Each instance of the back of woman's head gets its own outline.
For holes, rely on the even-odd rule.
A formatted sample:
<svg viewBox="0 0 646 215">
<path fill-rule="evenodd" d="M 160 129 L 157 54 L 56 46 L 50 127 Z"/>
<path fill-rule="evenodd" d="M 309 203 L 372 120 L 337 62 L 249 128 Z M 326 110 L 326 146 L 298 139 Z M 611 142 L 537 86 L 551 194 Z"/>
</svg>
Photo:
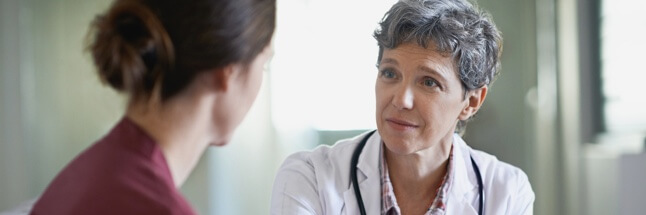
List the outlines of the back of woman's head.
<svg viewBox="0 0 646 215">
<path fill-rule="evenodd" d="M 101 80 L 117 90 L 130 94 L 132 100 L 145 99 L 149 98 L 154 88 L 159 85 L 162 101 L 184 90 L 200 71 L 223 67 L 233 63 L 249 64 L 270 43 L 275 27 L 275 0 L 188 0 L 184 1 L 168 0 L 116 0 L 106 13 L 98 16 L 92 24 L 92 40 L 89 46 Z"/>
</svg>

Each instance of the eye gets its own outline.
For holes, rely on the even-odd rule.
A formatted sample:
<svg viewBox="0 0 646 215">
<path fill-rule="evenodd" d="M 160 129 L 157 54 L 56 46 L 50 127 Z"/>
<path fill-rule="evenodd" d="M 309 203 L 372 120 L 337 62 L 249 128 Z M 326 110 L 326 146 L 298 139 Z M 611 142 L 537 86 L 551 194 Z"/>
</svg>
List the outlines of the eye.
<svg viewBox="0 0 646 215">
<path fill-rule="evenodd" d="M 383 70 L 382 70 L 380 75 L 385 78 L 388 79 L 392 79 L 396 78 L 396 73 L 391 69 L 385 69 Z"/>
<path fill-rule="evenodd" d="M 423 83 L 422 84 L 427 87 L 432 87 L 437 86 L 437 83 L 433 78 L 427 77 L 423 79 Z"/>
</svg>

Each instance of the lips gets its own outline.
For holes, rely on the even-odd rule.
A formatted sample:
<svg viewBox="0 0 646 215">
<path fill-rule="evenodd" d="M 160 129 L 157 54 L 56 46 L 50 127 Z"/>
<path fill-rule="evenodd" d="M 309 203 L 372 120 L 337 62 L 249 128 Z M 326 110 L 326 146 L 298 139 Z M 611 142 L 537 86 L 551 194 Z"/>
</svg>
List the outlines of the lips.
<svg viewBox="0 0 646 215">
<path fill-rule="evenodd" d="M 415 124 L 415 123 L 400 119 L 394 118 L 387 118 L 386 121 L 389 126 L 397 130 L 401 130 L 402 131 L 415 129 L 419 127 L 420 126 Z"/>
</svg>

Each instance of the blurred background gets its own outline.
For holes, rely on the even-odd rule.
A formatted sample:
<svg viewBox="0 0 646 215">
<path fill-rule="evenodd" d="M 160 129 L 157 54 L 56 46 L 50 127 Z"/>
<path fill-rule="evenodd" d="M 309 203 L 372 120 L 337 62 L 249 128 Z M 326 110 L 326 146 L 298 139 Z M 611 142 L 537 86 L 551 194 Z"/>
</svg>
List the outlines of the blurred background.
<svg viewBox="0 0 646 215">
<path fill-rule="evenodd" d="M 528 175 L 536 195 L 535 214 L 644 214 L 646 210 L 646 151 L 646 97 L 641 91 L 646 79 L 646 69 L 638 64 L 646 58 L 644 37 L 646 30 L 646 0 L 478 0 L 480 7 L 491 13 L 504 38 L 501 75 L 494 84 L 481 112 L 468 126 L 465 139 L 472 147 L 484 150 L 524 170 Z M 271 188 L 276 170 L 286 156 L 296 151 L 312 149 L 320 144 L 332 144 L 336 141 L 376 127 L 374 117 L 374 83 L 378 48 L 372 34 L 382 16 L 395 1 L 391 0 L 278 0 L 277 28 L 274 41 L 275 55 L 267 71 L 258 100 L 228 146 L 209 149 L 181 190 L 200 214 L 268 214 Z M 0 0 L 0 211 L 8 210 L 25 201 L 36 198 L 60 170 L 79 153 L 107 132 L 122 117 L 126 99 L 99 82 L 84 44 L 90 21 L 109 6 L 110 0 Z"/>
</svg>

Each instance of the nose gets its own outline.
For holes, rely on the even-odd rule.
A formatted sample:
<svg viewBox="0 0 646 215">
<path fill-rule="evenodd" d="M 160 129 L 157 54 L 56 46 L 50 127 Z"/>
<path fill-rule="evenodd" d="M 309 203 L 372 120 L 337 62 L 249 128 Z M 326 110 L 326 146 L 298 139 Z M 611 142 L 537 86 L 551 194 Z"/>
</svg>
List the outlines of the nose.
<svg viewBox="0 0 646 215">
<path fill-rule="evenodd" d="M 407 86 L 401 86 L 396 90 L 392 100 L 392 105 L 399 110 L 408 110 L 413 108 L 414 101 L 414 97 L 413 92 L 411 88 Z"/>
</svg>

